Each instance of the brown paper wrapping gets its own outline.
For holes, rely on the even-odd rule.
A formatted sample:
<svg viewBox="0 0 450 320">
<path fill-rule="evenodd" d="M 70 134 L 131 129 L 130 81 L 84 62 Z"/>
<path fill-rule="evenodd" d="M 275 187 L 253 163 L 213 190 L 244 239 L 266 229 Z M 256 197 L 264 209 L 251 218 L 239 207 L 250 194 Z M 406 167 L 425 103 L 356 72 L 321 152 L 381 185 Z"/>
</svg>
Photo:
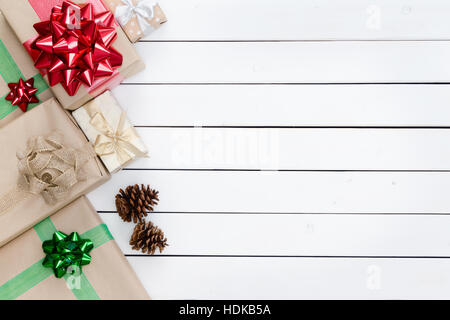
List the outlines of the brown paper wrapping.
<svg viewBox="0 0 450 320">
<path fill-rule="evenodd" d="M 135 14 L 129 22 L 122 26 L 124 31 L 132 43 L 136 42 L 147 34 L 141 29 L 137 18 Z M 152 9 L 153 11 L 153 17 L 150 19 L 146 19 L 147 23 L 151 26 L 152 31 L 157 29 L 164 23 L 168 21 L 164 13 L 159 4 L 155 2 Z M 122 0 L 103 0 L 103 2 L 108 9 L 115 14 L 115 10 L 117 6 L 123 5 Z M 141 0 L 132 0 L 133 4 L 136 5 Z"/>
<path fill-rule="evenodd" d="M 114 240 L 110 241 L 94 249 L 90 253 L 92 260 L 90 264 L 83 267 L 82 271 L 85 275 L 96 292 L 101 299 L 149 299 L 148 295 L 131 267 Z M 0 286 L 44 257 L 41 240 L 33 228 L 26 232 L 0 249 L 0 261 L 9 261 L 1 264 Z M 68 234 L 74 231 L 81 233 L 85 232 L 102 223 L 100 218 L 90 203 L 85 197 L 81 197 L 51 216 L 51 220 L 57 229 Z M 66 286 L 64 279 L 59 279 L 52 275 L 23 294 L 17 299 L 75 299 L 74 293 Z"/>
<path fill-rule="evenodd" d="M 24 80 L 28 79 L 36 75 L 38 72 L 34 66 L 28 54 L 22 45 L 18 40 L 5 18 L 0 10 L 0 39 L 11 55 L 21 71 L 25 79 Z M 0 128 L 1 128 L 24 113 L 19 108 L 15 107 L 16 109 L 3 118 L 0 113 Z M 0 79 L 0 97 L 2 100 L 9 91 L 7 84 L 1 76 Z M 45 101 L 53 96 L 51 90 L 47 89 L 39 94 L 38 97 L 41 101 Z M 4 57 L 0 57 L 1 60 Z"/>
<path fill-rule="evenodd" d="M 33 26 L 33 24 L 41 21 L 27 0 L 0 0 L 0 8 L 17 36 L 22 44 L 37 34 Z M 117 27 L 117 38 L 112 45 L 115 49 L 121 53 L 123 57 L 123 65 L 117 69 L 122 79 L 127 78 L 143 70 L 146 66 L 120 27 Z M 87 87 L 82 84 L 74 96 L 69 96 L 60 83 L 50 88 L 54 95 L 65 109 L 74 110 L 106 90 L 110 89 L 119 84 L 116 77 L 101 87 L 90 93 Z M 71 0 L 76 3 L 85 3 L 85 0 Z M 50 0 L 41 0 L 45 2 Z"/>
<path fill-rule="evenodd" d="M 16 152 L 25 148 L 29 138 L 34 136 L 50 134 L 53 130 L 58 130 L 63 133 L 63 144 L 78 149 L 87 143 L 85 136 L 67 115 L 55 99 L 51 99 L 45 102 L 10 123 L 0 130 L 0 144 L 2 148 L 2 154 L 0 161 L 1 178 L 0 183 L 0 196 L 9 192 L 17 183 L 19 176 L 17 167 L 18 161 L 16 157 Z M 0 246 L 16 237 L 42 220 L 60 209 L 75 199 L 85 194 L 106 181 L 110 176 L 99 159 L 95 156 L 82 167 L 88 174 L 88 178 L 74 185 L 67 198 L 52 205 L 46 203 L 41 195 L 32 195 L 19 202 L 12 208 L 0 214 Z"/>
</svg>

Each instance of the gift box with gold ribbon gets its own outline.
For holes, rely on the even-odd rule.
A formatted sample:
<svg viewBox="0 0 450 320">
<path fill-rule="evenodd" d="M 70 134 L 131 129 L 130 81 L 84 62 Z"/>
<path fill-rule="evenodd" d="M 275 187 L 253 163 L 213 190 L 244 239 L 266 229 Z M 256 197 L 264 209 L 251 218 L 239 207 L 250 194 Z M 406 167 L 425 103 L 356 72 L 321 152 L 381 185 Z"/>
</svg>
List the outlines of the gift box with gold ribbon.
<svg viewBox="0 0 450 320">
<path fill-rule="evenodd" d="M 60 210 L 49 218 L 43 220 L 17 238 L 0 248 L 0 261 L 8 261 L 8 263 L 2 263 L 0 277 L 0 300 L 23 299 L 77 299 L 81 300 L 132 299 L 149 299 L 148 295 L 131 267 L 115 242 L 107 227 L 102 222 L 96 211 L 85 197 L 81 197 Z"/>
<path fill-rule="evenodd" d="M 106 8 L 100 0 L 75 0 L 71 1 L 55 0 L 0 0 L 0 8 L 20 41 L 28 52 L 35 66 L 40 72 L 63 107 L 69 110 L 74 110 L 106 90 L 115 87 L 126 78 L 144 69 L 144 64 L 120 27 L 115 21 L 113 13 Z"/>
<path fill-rule="evenodd" d="M 106 181 L 110 176 L 83 133 L 64 109 L 57 103 L 55 99 L 51 98 L 0 129 L 0 144 L 2 148 L 2 155 L 0 159 L 0 165 L 2 169 L 2 176 L 0 180 L 0 246 L 16 237 L 43 219 L 49 216 L 80 196 L 85 194 Z"/>
<path fill-rule="evenodd" d="M 0 127 L 4 126 L 28 110 L 30 110 L 42 102 L 52 97 L 51 91 L 39 72 L 34 66 L 27 53 L 6 21 L 3 14 L 0 11 Z M 21 79 L 25 87 L 25 82 L 32 82 L 29 92 L 35 88 L 35 91 L 25 99 L 21 99 L 20 95 L 16 95 L 11 85 L 19 83 Z"/>
<path fill-rule="evenodd" d="M 116 20 L 122 27 L 131 42 L 135 42 L 159 28 L 163 23 L 167 22 L 167 19 L 159 4 L 153 0 L 103 0 L 106 7 L 114 13 Z"/>
<path fill-rule="evenodd" d="M 147 149 L 137 132 L 128 119 L 126 115 L 109 90 L 100 95 L 72 113 L 78 124 L 93 145 L 94 149 L 103 162 L 110 173 L 116 172 L 128 164 L 137 157 L 147 157 Z"/>
</svg>

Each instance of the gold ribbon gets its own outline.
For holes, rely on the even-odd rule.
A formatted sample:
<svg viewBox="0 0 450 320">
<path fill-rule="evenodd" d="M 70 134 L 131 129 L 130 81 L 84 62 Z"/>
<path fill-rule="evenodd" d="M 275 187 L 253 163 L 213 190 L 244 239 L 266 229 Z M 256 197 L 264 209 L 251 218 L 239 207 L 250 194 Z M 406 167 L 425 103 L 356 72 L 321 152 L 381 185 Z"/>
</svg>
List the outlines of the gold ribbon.
<svg viewBox="0 0 450 320">
<path fill-rule="evenodd" d="M 94 113 L 91 118 L 90 123 L 99 133 L 94 144 L 94 149 L 99 156 L 115 154 L 120 164 L 123 165 L 131 159 L 130 153 L 138 157 L 147 157 L 146 153 L 143 152 L 133 145 L 132 141 L 139 138 L 139 137 L 134 127 L 125 128 L 126 122 L 126 113 L 122 111 L 117 128 L 113 129 L 107 121 L 102 113 L 99 111 Z"/>
<path fill-rule="evenodd" d="M 81 170 L 84 164 L 94 157 L 91 147 L 88 143 L 80 149 L 76 149 L 64 146 L 62 142 L 62 135 L 58 132 L 54 132 L 47 137 L 41 136 L 33 137 L 28 140 L 26 149 L 17 153 L 18 163 L 18 168 L 20 176 L 17 186 L 6 194 L 0 197 L 0 214 L 13 207 L 15 204 L 24 199 L 30 194 L 41 195 L 47 203 L 51 205 L 65 198 L 72 187 L 78 182 L 86 179 L 86 173 Z"/>
<path fill-rule="evenodd" d="M 78 182 L 86 179 L 86 175 L 81 170 L 82 166 L 93 157 L 86 148 L 78 149 L 67 147 L 62 144 L 62 136 L 59 132 L 54 132 L 47 137 L 39 136 L 29 139 L 26 150 L 16 153 L 19 160 L 18 167 L 23 180 L 20 182 L 25 184 L 25 190 L 33 194 L 41 194 L 47 203 L 52 204 L 60 200 L 65 198 L 70 188 Z"/>
</svg>

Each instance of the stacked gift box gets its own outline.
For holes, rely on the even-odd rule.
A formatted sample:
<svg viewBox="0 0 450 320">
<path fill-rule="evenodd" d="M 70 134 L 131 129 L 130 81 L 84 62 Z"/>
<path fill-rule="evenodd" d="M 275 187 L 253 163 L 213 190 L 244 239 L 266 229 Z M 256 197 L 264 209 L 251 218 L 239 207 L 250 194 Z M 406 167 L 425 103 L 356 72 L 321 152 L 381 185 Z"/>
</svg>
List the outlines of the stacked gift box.
<svg viewBox="0 0 450 320">
<path fill-rule="evenodd" d="M 0 96 L 0 134 L 2 178 L 0 182 L 0 260 L 9 262 L 1 264 L 0 283 L 0 299 L 149 299 L 147 294 L 109 232 L 89 202 L 83 195 L 107 181 L 110 176 L 138 157 L 147 157 L 146 146 L 109 90 L 120 84 L 123 80 L 144 69 L 144 63 L 131 44 L 158 27 L 167 20 L 159 5 L 145 0 L 84 0 L 80 1 L 46 0 L 0 0 Z"/>
<path fill-rule="evenodd" d="M 81 197 L 68 205 L 49 218 L 43 220 L 14 240 L 0 248 L 0 258 L 8 263 L 3 264 L 0 276 L 0 299 L 127 299 L 148 299 L 148 295 L 105 226 L 90 203 L 85 197 Z M 92 243 L 91 249 L 86 251 L 91 260 L 89 264 L 78 267 L 73 265 L 73 274 L 68 272 L 59 278 L 54 273 L 52 268 L 45 267 L 43 263 L 50 256 L 41 249 L 46 240 L 51 242 L 46 248 L 59 243 L 54 237 L 56 231 L 65 231 L 66 235 L 60 235 L 61 242 L 70 237 L 72 232 L 76 231 L 80 240 L 90 239 Z"/>
<path fill-rule="evenodd" d="M 41 75 L 34 65 L 28 54 L 22 45 L 18 40 L 3 15 L 0 11 L 0 101 L 0 127 L 4 126 L 22 114 L 23 112 L 16 103 L 14 106 L 10 101 L 5 99 L 9 92 L 11 91 L 8 85 L 10 83 L 18 83 L 20 79 L 33 79 L 34 87 L 39 90 L 34 95 L 39 99 L 39 103 L 30 103 L 27 109 L 31 109 L 41 102 L 49 99 L 52 95 L 51 91 Z"/>
</svg>

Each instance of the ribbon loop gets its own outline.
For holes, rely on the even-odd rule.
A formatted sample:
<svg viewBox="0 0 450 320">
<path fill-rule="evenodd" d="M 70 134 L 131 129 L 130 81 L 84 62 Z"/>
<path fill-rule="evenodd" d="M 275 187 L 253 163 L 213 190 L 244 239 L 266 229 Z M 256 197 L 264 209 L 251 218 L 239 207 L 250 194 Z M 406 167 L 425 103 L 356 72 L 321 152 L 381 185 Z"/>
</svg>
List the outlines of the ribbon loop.
<svg viewBox="0 0 450 320">
<path fill-rule="evenodd" d="M 154 15 L 154 11 L 153 8 L 155 4 L 153 0 L 145 0 L 139 1 L 136 7 L 131 0 L 122 0 L 123 5 L 116 7 L 115 16 L 116 18 L 122 26 L 126 25 L 135 15 L 139 25 L 144 35 L 154 28 L 149 24 L 148 20 L 152 19 Z"/>
<path fill-rule="evenodd" d="M 18 152 L 17 155 L 19 161 L 17 166 L 22 177 L 22 187 L 27 191 L 33 194 L 41 194 L 47 203 L 52 204 L 64 198 L 72 187 L 79 181 L 86 179 L 80 169 L 93 156 L 88 149 L 84 148 L 78 150 L 66 147 L 62 144 L 62 135 L 55 132 L 46 137 L 40 136 L 29 139 L 26 151 Z"/>
<path fill-rule="evenodd" d="M 100 134 L 98 135 L 94 144 L 94 151 L 100 156 L 115 154 L 122 165 L 132 159 L 132 155 L 139 157 L 146 157 L 147 155 L 134 146 L 132 142 L 135 139 L 140 139 L 134 127 L 125 128 L 126 118 L 126 113 L 122 112 L 117 126 L 114 130 L 101 112 L 96 112 L 91 118 L 90 123 Z"/>
</svg>

